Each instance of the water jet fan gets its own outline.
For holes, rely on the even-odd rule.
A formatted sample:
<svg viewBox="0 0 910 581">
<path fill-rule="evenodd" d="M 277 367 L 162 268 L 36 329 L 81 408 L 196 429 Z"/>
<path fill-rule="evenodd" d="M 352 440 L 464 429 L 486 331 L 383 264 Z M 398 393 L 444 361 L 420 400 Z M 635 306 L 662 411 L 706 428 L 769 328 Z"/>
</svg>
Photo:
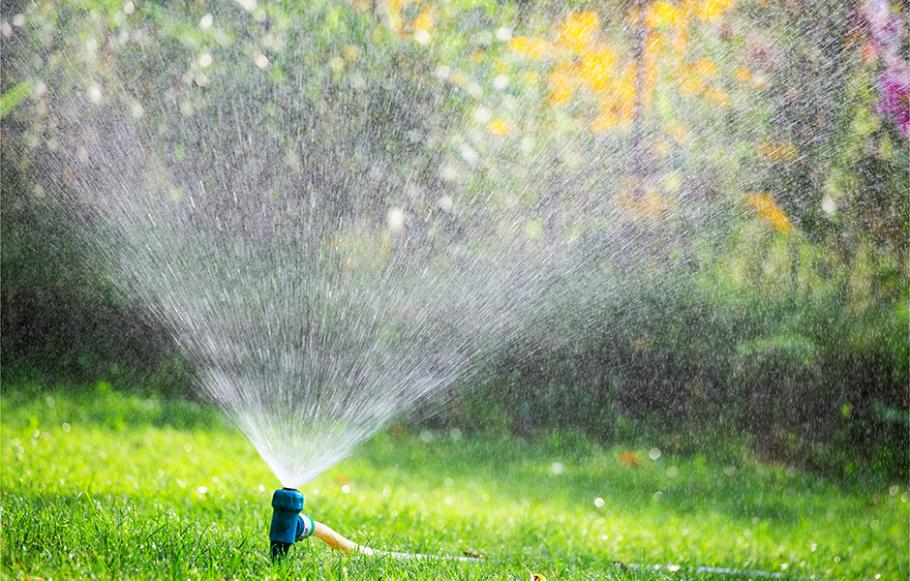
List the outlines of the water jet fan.
<svg viewBox="0 0 910 581">
<path fill-rule="evenodd" d="M 395 417 L 432 398 L 439 400 L 505 348 L 521 353 L 604 331 L 587 314 L 609 302 L 635 267 L 644 247 L 630 235 L 628 208 L 600 192 L 620 191 L 624 159 L 611 144 L 584 132 L 519 141 L 479 136 L 467 111 L 482 111 L 473 97 L 431 71 L 448 70 L 445 57 L 382 28 L 388 24 L 345 3 L 269 3 L 269 12 L 245 2 L 216 4 L 208 14 L 187 13 L 183 3 L 163 3 L 149 19 L 139 13 L 123 20 L 125 50 L 86 59 L 88 86 L 55 83 L 56 75 L 67 76 L 72 58 L 49 59 L 39 100 L 54 144 L 33 153 L 43 173 L 34 180 L 86 227 L 118 286 L 150 310 L 194 368 L 199 387 L 247 437 L 283 487 L 272 495 L 271 554 L 280 558 L 296 542 L 312 535 L 343 552 L 405 556 L 360 546 L 304 514 L 301 486 L 344 458 Z M 34 36 L 23 33 L 26 50 L 49 51 L 45 42 L 75 43 L 58 50 L 69 58 L 90 46 L 81 33 Z M 198 43 L 156 43 L 161 25 L 200 23 Z M 690 230 L 704 212 L 693 202 L 679 206 L 679 222 Z M 663 241 L 650 229 L 650 245 L 670 255 L 674 229 L 666 228 Z M 338 65 L 340 46 L 357 55 Z M 610 263 L 621 254 L 621 269 Z"/>
</svg>

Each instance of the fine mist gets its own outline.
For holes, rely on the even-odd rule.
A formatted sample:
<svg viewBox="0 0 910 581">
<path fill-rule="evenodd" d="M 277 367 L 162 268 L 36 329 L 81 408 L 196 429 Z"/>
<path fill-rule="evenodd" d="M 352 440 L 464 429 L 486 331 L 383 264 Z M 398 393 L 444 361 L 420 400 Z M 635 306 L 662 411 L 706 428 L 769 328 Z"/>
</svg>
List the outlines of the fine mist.
<svg viewBox="0 0 910 581">
<path fill-rule="evenodd" d="M 595 128 L 616 123 L 622 134 L 568 131 L 579 111 L 571 108 L 550 122 L 547 138 L 512 137 L 522 118 L 507 123 L 494 113 L 536 107 L 540 101 L 517 89 L 519 73 L 487 79 L 452 72 L 417 25 L 399 31 L 389 13 L 321 3 L 285 16 L 250 2 L 210 12 L 177 15 L 187 26 L 186 41 L 157 45 L 155 19 L 139 20 L 129 35 L 112 40 L 132 46 L 115 57 L 91 41 L 63 52 L 92 70 L 82 86 L 66 86 L 53 77 L 53 68 L 32 80 L 43 106 L 54 114 L 36 164 L 41 184 L 69 207 L 74 221 L 88 230 L 111 265 L 111 277 L 165 323 L 187 358 L 199 369 L 200 388 L 234 420 L 285 486 L 297 487 L 339 461 L 391 419 L 428 398 L 445 398 L 453 384 L 479 369 L 500 348 L 559 327 L 568 341 L 587 333 L 586 316 L 610 300 L 611 293 L 647 271 L 652 280 L 690 260 L 696 231 L 704 242 L 742 211 L 737 199 L 768 170 L 757 166 L 752 174 L 725 170 L 697 141 L 680 138 L 672 155 L 656 154 L 651 143 L 662 122 L 642 120 L 648 99 L 630 99 L 594 119 Z M 661 104 L 672 116 L 692 122 L 701 136 L 748 131 L 749 123 L 734 128 L 697 95 Z M 482 44 L 518 69 L 534 56 L 507 20 L 485 37 Z M 600 25 L 575 19 L 559 33 L 598 47 Z M 686 171 L 713 175 L 731 195 L 689 187 L 680 176 Z M 634 25 L 617 18 L 617 32 L 635 49 Z M 35 31 L 22 43 L 60 42 Z M 773 216 L 773 203 L 759 197 L 753 204 Z M 716 96 L 748 110 L 749 100 Z M 652 188 L 645 176 L 666 175 Z M 368 45 L 356 43 L 371 28 Z"/>
</svg>

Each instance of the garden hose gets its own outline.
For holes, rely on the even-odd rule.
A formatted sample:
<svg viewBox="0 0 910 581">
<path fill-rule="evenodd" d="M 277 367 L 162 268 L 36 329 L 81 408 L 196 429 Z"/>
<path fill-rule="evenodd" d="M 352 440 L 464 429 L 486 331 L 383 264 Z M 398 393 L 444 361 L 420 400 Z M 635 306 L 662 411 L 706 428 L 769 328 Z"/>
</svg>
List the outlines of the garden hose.
<svg viewBox="0 0 910 581">
<path fill-rule="evenodd" d="M 270 530 L 271 552 L 273 559 L 284 557 L 293 543 L 314 536 L 333 549 L 348 555 L 355 553 L 364 555 L 400 559 L 438 559 L 462 561 L 476 561 L 483 558 L 478 556 L 458 556 L 382 551 L 358 544 L 340 534 L 327 525 L 316 521 L 309 516 L 300 514 L 303 508 L 304 498 L 300 492 L 294 489 L 283 488 L 275 491 L 272 498 L 273 514 Z M 667 571 L 671 573 L 682 571 L 699 575 L 714 575 L 722 577 L 742 577 L 775 579 L 794 576 L 779 572 L 700 565 L 681 566 L 675 565 L 660 565 L 636 563 L 625 563 L 616 561 L 613 565 L 621 570 L 650 571 Z"/>
<path fill-rule="evenodd" d="M 440 559 L 466 561 L 478 560 L 476 557 L 435 555 L 375 550 L 367 546 L 360 545 L 340 534 L 327 525 L 316 521 L 309 516 L 301 514 L 304 506 L 304 495 L 295 489 L 284 488 L 274 491 L 272 499 L 273 513 L 269 533 L 272 559 L 277 559 L 285 556 L 292 545 L 309 537 L 314 536 L 332 548 L 346 554 L 358 553 L 369 556 L 378 556 L 402 559 Z"/>
</svg>

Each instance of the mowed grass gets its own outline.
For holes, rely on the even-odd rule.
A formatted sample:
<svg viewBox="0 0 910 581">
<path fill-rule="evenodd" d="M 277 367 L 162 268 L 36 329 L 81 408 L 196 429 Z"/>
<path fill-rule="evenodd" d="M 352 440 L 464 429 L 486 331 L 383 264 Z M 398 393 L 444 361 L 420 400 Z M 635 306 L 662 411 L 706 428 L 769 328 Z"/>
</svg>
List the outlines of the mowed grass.
<svg viewBox="0 0 910 581">
<path fill-rule="evenodd" d="M 253 578 L 364 579 L 530 578 L 534 573 L 550 578 L 688 578 L 713 576 L 696 569 L 705 566 L 768 571 L 790 578 L 908 578 L 908 494 L 904 484 L 885 484 L 871 490 L 858 485 L 842 486 L 790 469 L 765 465 L 746 456 L 734 465 L 662 454 L 652 461 L 647 447 L 600 447 L 578 436 L 550 435 L 527 441 L 446 431 L 432 432 L 393 428 L 371 440 L 355 456 L 303 487 L 309 514 L 364 544 L 383 549 L 442 555 L 483 554 L 476 562 L 435 559 L 401 560 L 339 555 L 312 539 L 294 547 L 289 557 L 276 565 L 267 558 L 271 492 L 279 485 L 251 446 L 211 408 L 194 404 L 124 395 L 104 388 L 76 395 L 59 392 L 34 394 L 6 387 L 2 399 L 2 571 L 6 578 Z"/>
</svg>

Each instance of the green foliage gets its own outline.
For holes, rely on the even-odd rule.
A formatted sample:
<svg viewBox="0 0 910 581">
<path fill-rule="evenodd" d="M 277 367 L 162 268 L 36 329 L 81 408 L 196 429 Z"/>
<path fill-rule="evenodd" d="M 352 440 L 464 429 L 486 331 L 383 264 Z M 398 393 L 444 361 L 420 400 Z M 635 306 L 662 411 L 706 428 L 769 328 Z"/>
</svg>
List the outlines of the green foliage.
<svg viewBox="0 0 910 581">
<path fill-rule="evenodd" d="M 694 578 L 694 567 L 706 565 L 830 578 L 905 578 L 910 570 L 906 546 L 910 513 L 905 484 L 868 487 L 861 479 L 846 487 L 796 470 L 765 464 L 741 449 L 739 457 L 720 464 L 700 456 L 684 458 L 663 447 L 655 461 L 654 442 L 602 448 L 580 435 L 542 433 L 529 441 L 444 430 L 411 433 L 397 426 L 370 442 L 359 454 L 303 487 L 308 513 L 362 543 L 382 549 L 445 555 L 479 552 L 486 557 L 478 562 L 343 557 L 312 539 L 295 547 L 287 561 L 275 566 L 267 560 L 269 499 L 276 482 L 251 446 L 235 431 L 220 423 L 214 410 L 186 402 L 124 395 L 103 385 L 82 392 L 55 390 L 41 394 L 6 384 L 3 396 L 2 450 L 3 536 L 1 566 L 3 576 L 224 579 L 229 578 L 527 578 L 532 571 L 555 579 L 605 575 L 619 579 Z M 662 565 L 659 571 L 630 569 L 633 564 Z"/>
<path fill-rule="evenodd" d="M 447 410 L 439 422 L 480 425 L 506 433 L 530 434 L 553 427 L 580 429 L 604 441 L 658 436 L 689 452 L 726 440 L 750 443 L 761 455 L 846 477 L 868 469 L 883 479 L 907 475 L 910 294 L 908 259 L 907 147 L 875 113 L 875 65 L 857 58 L 853 5 L 826 1 L 810 5 L 739 2 L 731 26 L 697 31 L 694 38 L 727 78 L 740 63 L 761 73 L 768 88 L 739 88 L 736 116 L 697 100 L 681 101 L 666 91 L 655 95 L 655 135 L 664 123 L 690 121 L 688 146 L 673 145 L 667 160 L 653 160 L 658 189 L 681 204 L 671 219 L 657 221 L 641 247 L 661 247 L 665 236 L 682 240 L 671 256 L 654 256 L 654 274 L 623 279 L 621 259 L 582 282 L 603 293 L 589 304 L 572 295 L 557 307 L 546 337 L 532 337 L 497 354 L 487 384 L 465 379 L 474 396 Z M 307 144 L 310 157 L 336 161 L 332 176 L 313 176 L 305 187 L 325 204 L 338 204 L 341 185 L 364 181 L 374 160 L 389 168 L 389 193 L 356 202 L 382 208 L 410 184 L 412 156 L 455 169 L 453 181 L 435 180 L 432 192 L 469 204 L 491 200 L 526 219 L 523 233 L 536 244 L 577 236 L 595 252 L 599 232 L 617 225 L 573 215 L 579 226 L 560 229 L 541 218 L 574 196 L 619 196 L 626 178 L 621 162 L 604 172 L 603 160 L 625 159 L 628 135 L 580 133 L 570 110 L 558 111 L 546 104 L 546 90 L 521 80 L 522 72 L 539 72 L 491 40 L 491 31 L 508 22 L 520 34 L 549 34 L 554 10 L 529 10 L 519 3 L 442 2 L 432 45 L 423 48 L 388 26 L 379 2 L 368 10 L 326 1 L 260 3 L 255 16 L 232 4 L 214 8 L 217 26 L 201 28 L 202 6 L 144 1 L 128 16 L 119 1 L 38 3 L 25 21 L 36 33 L 33 49 L 47 55 L 44 70 L 22 72 L 30 45 L 10 43 L 4 54 L 2 205 L 2 319 L 4 378 L 37 375 L 92 381 L 98 378 L 173 391 L 188 386 L 194 371 L 175 354 L 165 328 L 144 318 L 142 306 L 113 288 L 87 237 L 76 231 L 31 157 L 61 129 L 47 101 L 58 95 L 86 92 L 88 82 L 121 82 L 115 71 L 135 71 L 150 53 L 167 63 L 147 86 L 173 88 L 174 99 L 145 95 L 139 82 L 135 94 L 107 95 L 106 107 L 127 109 L 143 99 L 146 118 L 162 122 L 162 144 L 184 108 L 219 107 L 218 94 L 200 85 L 200 74 L 261 105 L 255 116 L 266 132 L 298 108 L 327 107 L 345 123 L 323 118 L 311 132 L 334 137 Z M 716 198 L 725 217 L 743 189 L 767 190 L 780 204 L 790 234 L 775 233 L 751 211 L 715 226 L 697 202 L 688 210 L 686 199 Z M 381 268 L 383 242 L 351 226 L 333 241 L 360 271 Z M 255 53 L 296 26 L 307 31 L 301 48 L 270 52 L 268 73 L 254 66 Z M 427 134 L 426 119 L 440 126 L 459 119 L 458 130 L 418 147 L 403 139 L 405 127 Z M 510 73 L 509 100 L 496 90 L 467 95 L 471 81 L 486 87 L 502 70 Z M 501 139 L 490 134 L 480 110 L 512 120 L 512 133 Z M 756 144 L 775 143 L 796 159 L 756 159 Z M 450 69 L 444 101 L 433 101 L 438 64 Z M 155 185 L 179 202 L 189 187 L 163 179 Z M 104 58 L 69 58 L 85 53 L 89 38 L 104 46 Z M 629 5 L 581 3 L 572 8 L 625 12 Z M 21 77 L 33 74 L 54 90 L 43 97 Z M 115 40 L 124 35 L 155 40 L 143 50 Z M 459 152 L 465 143 L 473 146 L 482 162 L 471 167 Z M 164 157 L 175 166 L 194 163 L 179 149 Z M 375 106 L 363 112 L 354 92 L 364 91 Z M 623 19 L 613 19 L 606 33 L 622 35 Z M 293 100 L 278 98 L 288 83 L 298 88 Z M 281 201 L 287 190 L 264 193 L 265 198 Z M 245 69 L 229 66 L 238 55 L 249 62 Z M 209 68 L 198 64 L 203 52 L 214 57 Z M 405 20 L 414 18 L 422 7 L 407 6 Z M 250 25 L 261 11 L 270 26 Z M 283 174 L 283 161 L 268 169 Z"/>
<path fill-rule="evenodd" d="M 653 278 L 643 278 L 605 299 L 596 314 L 586 310 L 584 322 L 572 318 L 546 327 L 546 336 L 531 337 L 507 350 L 497 364 L 499 369 L 517 369 L 476 386 L 472 395 L 457 404 L 447 420 L 526 433 L 555 427 L 578 426 L 607 442 L 644 436 L 668 439 L 681 451 L 713 450 L 720 455 L 726 453 L 717 440 L 747 441 L 763 457 L 796 464 L 848 479 L 862 470 L 882 480 L 906 476 L 909 462 L 905 452 L 910 433 L 907 420 L 910 348 L 907 341 L 909 281 L 891 274 L 896 267 L 889 251 L 865 244 L 847 261 L 830 253 L 823 245 L 787 236 L 769 236 L 765 228 L 746 225 L 731 237 L 727 247 L 702 255 L 697 270 L 684 263 Z M 605 331 L 589 341 L 561 343 L 553 337 L 569 336 L 584 324 Z"/>
<path fill-rule="evenodd" d="M 0 97 L 0 119 L 2 119 L 30 94 L 31 90 L 31 84 L 27 81 L 22 81 L 5 92 Z"/>
</svg>

